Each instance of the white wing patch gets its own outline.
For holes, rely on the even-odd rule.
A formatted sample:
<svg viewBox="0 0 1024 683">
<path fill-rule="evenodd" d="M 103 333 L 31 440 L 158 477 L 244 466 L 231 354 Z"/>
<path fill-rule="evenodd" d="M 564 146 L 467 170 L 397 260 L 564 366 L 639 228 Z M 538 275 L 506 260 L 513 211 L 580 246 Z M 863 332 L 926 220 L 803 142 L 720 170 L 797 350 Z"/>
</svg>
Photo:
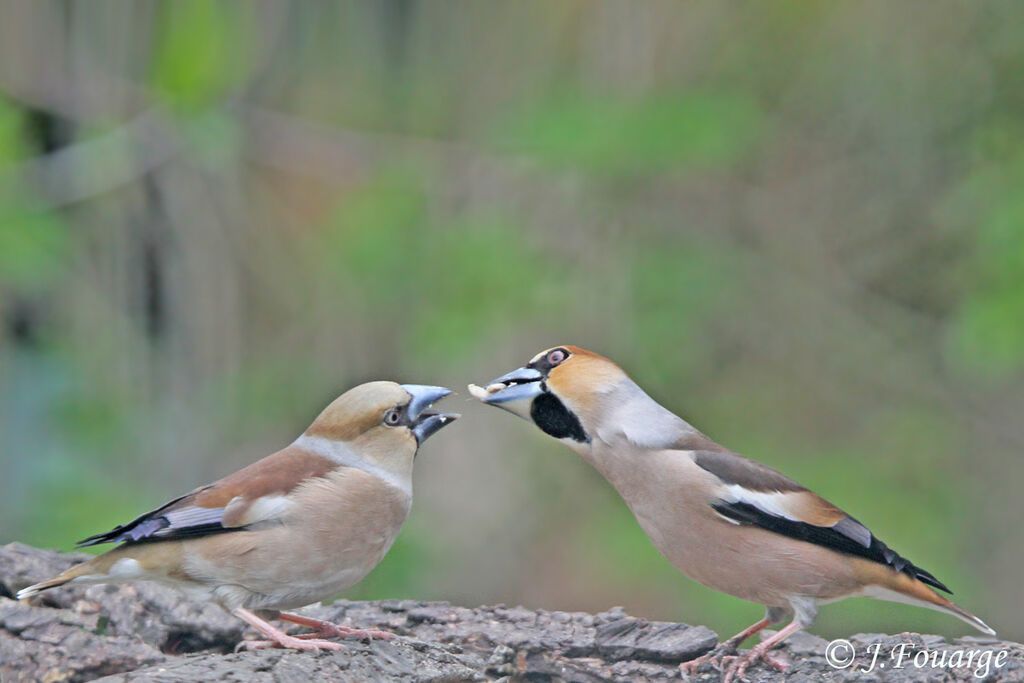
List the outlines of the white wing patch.
<svg viewBox="0 0 1024 683">
<path fill-rule="evenodd" d="M 264 496 L 254 500 L 241 521 L 246 525 L 282 516 L 291 506 L 292 502 L 288 497 L 281 495 L 274 495 L 270 496 Z"/>
<path fill-rule="evenodd" d="M 766 513 L 801 523 L 805 521 L 789 512 L 787 503 L 791 499 L 788 493 L 782 492 L 764 492 L 752 491 L 738 484 L 732 484 L 725 487 L 725 493 L 721 496 L 722 500 L 732 503 L 744 503 L 754 506 Z"/>
<path fill-rule="evenodd" d="M 169 529 L 174 530 L 186 527 L 199 526 L 207 524 L 215 524 L 220 523 L 224 510 L 220 508 L 205 508 L 197 506 L 190 506 L 164 513 L 160 516 L 166 518 L 170 525 Z M 153 535 L 162 535 L 159 531 Z"/>
<path fill-rule="evenodd" d="M 235 496 L 222 511 L 225 525 L 232 527 L 241 527 L 281 516 L 292 504 L 289 498 L 283 495 L 266 495 L 251 501 L 243 496 Z"/>
</svg>

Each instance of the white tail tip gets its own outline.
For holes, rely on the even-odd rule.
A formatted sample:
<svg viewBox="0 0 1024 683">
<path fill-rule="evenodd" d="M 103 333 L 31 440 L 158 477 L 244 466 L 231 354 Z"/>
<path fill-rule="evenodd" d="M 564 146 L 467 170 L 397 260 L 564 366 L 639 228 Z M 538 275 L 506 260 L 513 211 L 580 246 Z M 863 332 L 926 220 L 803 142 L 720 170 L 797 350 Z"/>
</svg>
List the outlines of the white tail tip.
<svg viewBox="0 0 1024 683">
<path fill-rule="evenodd" d="M 23 600 L 42 592 L 41 584 L 36 584 L 22 589 L 17 592 L 16 597 L 17 600 Z"/>
</svg>

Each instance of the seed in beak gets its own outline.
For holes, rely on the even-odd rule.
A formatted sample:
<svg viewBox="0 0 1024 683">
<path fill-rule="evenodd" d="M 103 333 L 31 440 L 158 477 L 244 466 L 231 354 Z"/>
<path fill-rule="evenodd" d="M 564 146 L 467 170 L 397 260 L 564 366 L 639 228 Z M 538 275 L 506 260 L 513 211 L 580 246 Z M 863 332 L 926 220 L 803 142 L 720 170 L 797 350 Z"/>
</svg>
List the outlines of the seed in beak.
<svg viewBox="0 0 1024 683">
<path fill-rule="evenodd" d="M 499 389 L 492 391 L 491 387 L 497 386 L 495 384 L 489 385 L 486 389 L 475 384 L 468 384 L 468 390 L 471 395 L 479 400 L 482 400 Z"/>
</svg>

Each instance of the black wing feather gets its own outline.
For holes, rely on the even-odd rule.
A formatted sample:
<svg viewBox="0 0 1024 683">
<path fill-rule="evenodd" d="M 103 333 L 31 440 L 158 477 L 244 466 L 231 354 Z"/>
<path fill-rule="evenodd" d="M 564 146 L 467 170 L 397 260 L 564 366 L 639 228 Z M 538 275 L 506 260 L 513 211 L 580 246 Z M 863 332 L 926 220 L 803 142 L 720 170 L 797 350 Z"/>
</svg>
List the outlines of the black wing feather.
<svg viewBox="0 0 1024 683">
<path fill-rule="evenodd" d="M 156 509 L 146 513 L 123 525 L 117 526 L 111 530 L 85 538 L 76 544 L 77 548 L 107 543 L 117 543 L 136 544 L 150 542 L 185 539 L 245 529 L 245 527 L 225 527 L 218 521 L 209 521 L 219 517 L 224 512 L 221 508 L 205 510 L 197 518 L 193 513 L 191 522 L 187 520 L 187 513 L 203 509 L 178 505 L 203 489 L 200 489 L 170 501 Z"/>
<path fill-rule="evenodd" d="M 187 494 L 170 501 L 156 509 L 148 512 L 125 524 L 119 525 L 108 531 L 93 535 L 81 540 L 76 545 L 76 549 L 105 543 L 117 542 L 130 539 L 131 532 L 147 522 L 156 522 L 157 529 L 169 526 L 169 521 L 161 525 L 159 521 L 163 512 L 193 494 Z"/>
<path fill-rule="evenodd" d="M 771 514 L 754 505 L 744 502 L 727 502 L 721 501 L 710 505 L 716 512 L 739 523 L 754 525 L 794 539 L 816 544 L 830 549 L 864 558 L 890 567 L 935 588 L 953 594 L 946 586 L 929 572 L 917 566 L 895 552 L 869 532 L 869 542 L 865 545 L 836 527 L 818 526 Z M 865 530 L 861 524 L 851 517 L 846 517 L 850 522 Z"/>
</svg>

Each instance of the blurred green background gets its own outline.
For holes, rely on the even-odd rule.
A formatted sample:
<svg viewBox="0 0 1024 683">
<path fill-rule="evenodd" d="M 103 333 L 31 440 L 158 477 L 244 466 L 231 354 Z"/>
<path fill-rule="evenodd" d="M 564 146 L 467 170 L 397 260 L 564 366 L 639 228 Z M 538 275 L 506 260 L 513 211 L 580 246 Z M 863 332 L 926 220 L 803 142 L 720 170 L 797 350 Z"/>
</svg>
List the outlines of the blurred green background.
<svg viewBox="0 0 1024 683">
<path fill-rule="evenodd" d="M 462 393 L 447 402 L 465 418 L 429 442 L 417 462 L 415 510 L 393 551 L 351 597 L 404 597 L 598 611 L 617 604 L 646 617 L 708 624 L 726 636 L 760 617 L 761 607 L 711 592 L 682 577 L 657 554 L 611 488 L 572 453 L 525 423 L 469 401 L 463 386 L 499 375 L 554 344 L 576 343 L 614 358 L 656 398 L 723 444 L 783 470 L 851 512 L 889 544 L 954 587 L 958 601 L 1011 639 L 1024 639 L 1021 587 L 1024 530 L 1024 5 L 976 3 L 379 2 L 342 4 L 36 0 L 3 4 L 0 14 L 0 538 L 62 548 L 289 443 L 330 399 L 357 382 L 379 378 L 450 385 Z M 824 609 L 816 631 L 823 635 L 911 629 L 957 635 L 967 628 L 949 617 L 906 606 L 852 600 Z"/>
</svg>

